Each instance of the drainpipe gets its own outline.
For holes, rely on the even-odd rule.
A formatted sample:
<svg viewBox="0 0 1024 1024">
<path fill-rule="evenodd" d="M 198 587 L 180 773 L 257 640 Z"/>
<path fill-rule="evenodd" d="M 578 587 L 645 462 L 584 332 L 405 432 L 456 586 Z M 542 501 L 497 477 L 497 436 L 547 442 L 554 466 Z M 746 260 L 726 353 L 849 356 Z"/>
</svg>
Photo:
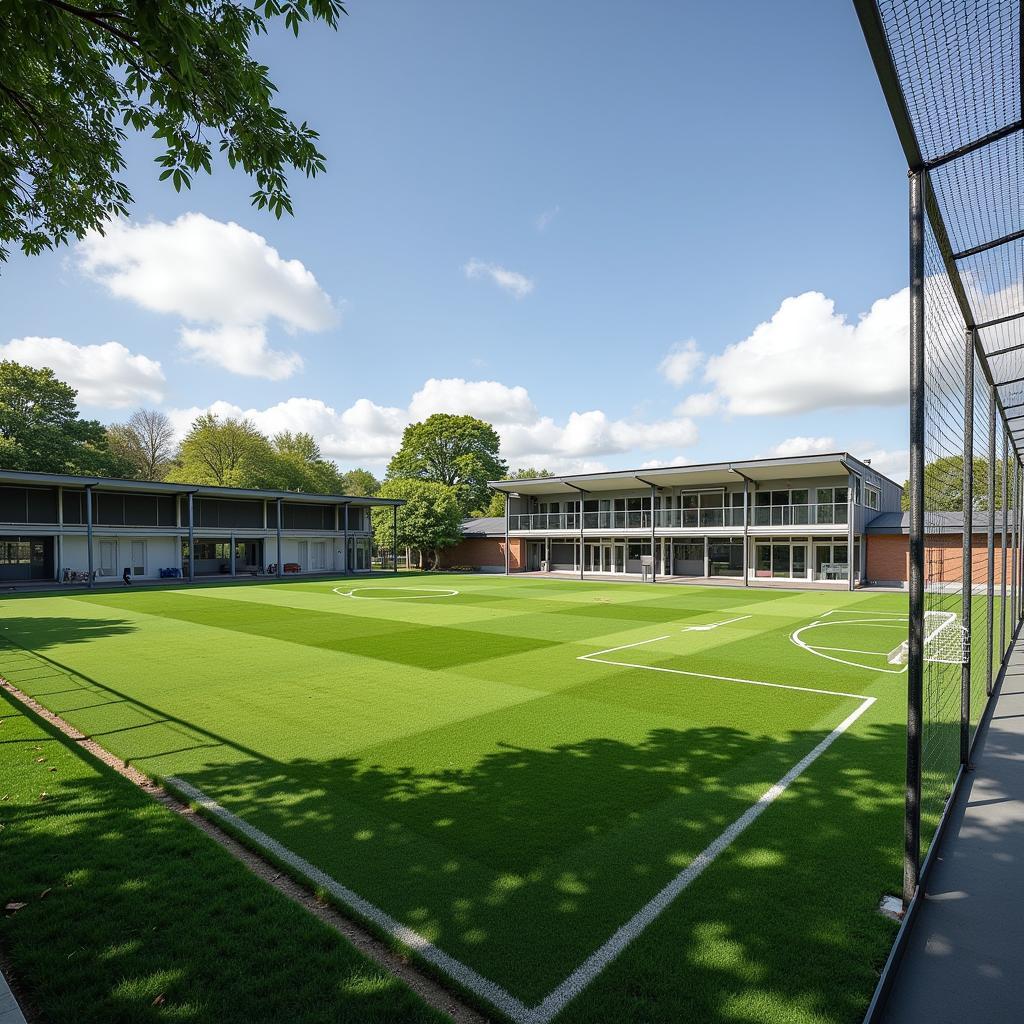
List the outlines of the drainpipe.
<svg viewBox="0 0 1024 1024">
<path fill-rule="evenodd" d="M 505 494 L 505 529 L 504 552 L 505 575 L 508 576 L 510 571 L 509 533 L 511 492 Z"/>
<path fill-rule="evenodd" d="M 848 590 L 853 591 L 855 587 L 854 546 L 854 523 L 856 507 L 854 501 L 854 495 L 855 477 L 853 471 L 848 471 L 848 529 L 847 533 L 848 545 Z"/>
<path fill-rule="evenodd" d="M 348 536 L 348 516 L 349 502 L 343 502 L 341 508 L 341 513 L 343 528 L 343 571 L 345 575 L 349 575 L 350 571 L 349 559 Z"/>
<path fill-rule="evenodd" d="M 752 479 L 730 465 L 729 470 L 742 478 L 744 486 L 743 517 L 743 587 L 749 587 L 749 486 Z"/>
</svg>

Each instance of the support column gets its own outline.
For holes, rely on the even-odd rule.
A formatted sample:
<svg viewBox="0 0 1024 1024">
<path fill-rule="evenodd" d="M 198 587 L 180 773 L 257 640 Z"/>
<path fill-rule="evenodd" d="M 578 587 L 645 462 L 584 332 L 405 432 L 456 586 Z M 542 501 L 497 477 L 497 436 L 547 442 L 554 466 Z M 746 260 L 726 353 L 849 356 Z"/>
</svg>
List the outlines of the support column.
<svg viewBox="0 0 1024 1024">
<path fill-rule="evenodd" d="M 999 658 L 1001 666 L 1006 650 L 1005 626 L 1006 622 L 1005 605 L 1007 593 L 1007 527 L 1008 517 L 1007 513 L 1008 493 L 1008 461 L 1009 447 L 1008 432 L 1004 421 L 1003 426 L 1003 444 L 1001 470 L 1001 572 L 1000 591 L 1001 597 L 999 627 Z"/>
<path fill-rule="evenodd" d="M 855 588 L 855 571 L 854 558 L 855 516 L 856 512 L 855 493 L 855 475 L 851 470 L 848 474 L 847 527 L 848 571 L 848 589 L 852 592 Z"/>
<path fill-rule="evenodd" d="M 89 589 L 94 587 L 94 561 L 93 538 L 93 490 L 91 485 L 86 485 L 85 490 L 87 537 L 87 577 Z"/>
<path fill-rule="evenodd" d="M 230 551 L 230 559 L 229 563 L 230 567 L 230 575 L 235 578 L 236 572 L 236 565 L 235 536 L 232 532 L 229 537 Z"/>
<path fill-rule="evenodd" d="M 283 577 L 283 546 L 282 541 L 283 519 L 283 504 L 282 500 L 279 496 L 276 500 L 276 537 L 277 551 L 276 566 L 276 576 L 279 578 Z"/>
<path fill-rule="evenodd" d="M 924 248 L 924 207 L 925 171 L 914 171 L 910 176 L 909 213 L 910 257 L 910 457 L 909 499 L 910 507 L 909 574 L 908 689 L 903 898 L 905 907 L 914 896 L 918 887 L 920 864 L 920 821 L 923 684 L 924 547 L 925 337 Z"/>
<path fill-rule="evenodd" d="M 655 497 L 656 491 L 656 487 L 651 484 L 651 538 L 652 574 L 651 579 L 652 583 L 656 582 L 657 574 L 656 535 Z"/>
<path fill-rule="evenodd" d="M 962 626 L 971 636 L 973 584 L 973 443 L 974 395 L 975 328 L 968 328 L 965 333 L 964 359 L 965 385 L 963 444 L 963 527 L 962 550 Z M 968 644 L 967 654 L 962 665 L 961 683 L 960 734 L 960 763 L 966 767 L 969 762 L 970 738 L 971 688 L 971 650 Z"/>
<path fill-rule="evenodd" d="M 749 587 L 749 511 L 750 506 L 749 497 L 749 479 L 744 476 L 744 480 L 743 525 L 743 583 L 744 587 Z"/>
<path fill-rule="evenodd" d="M 349 504 L 345 503 L 342 514 L 343 518 L 343 571 L 345 575 L 349 575 L 350 571 L 348 535 L 348 518 Z"/>
<path fill-rule="evenodd" d="M 505 527 L 504 550 L 505 576 L 509 575 L 510 571 L 509 531 L 511 493 L 505 493 Z"/>
<path fill-rule="evenodd" d="M 1019 601 L 1019 591 L 1018 560 L 1019 536 L 1018 528 L 1020 499 L 1020 482 L 1019 465 L 1016 457 L 1014 454 L 1012 458 L 1013 468 L 1013 514 L 1011 527 L 1012 545 L 1011 574 L 1011 637 L 1017 621 L 1017 609 Z"/>
<path fill-rule="evenodd" d="M 580 491 L 578 501 L 579 531 L 579 572 L 580 580 L 584 580 L 584 566 L 585 558 L 584 531 L 583 492 Z"/>
<path fill-rule="evenodd" d="M 989 697 L 993 691 L 994 621 L 994 573 L 995 569 L 994 530 L 996 514 L 995 493 L 995 473 L 996 397 L 996 387 L 989 385 L 989 441 L 987 455 L 988 468 L 987 497 L 988 518 L 987 527 L 987 577 L 986 581 L 987 627 L 987 677 L 986 692 Z"/>
<path fill-rule="evenodd" d="M 189 561 L 189 571 L 188 576 L 189 582 L 193 582 L 195 577 L 195 559 L 194 526 L 194 496 L 193 492 L 189 492 L 188 497 L 188 539 Z"/>
<path fill-rule="evenodd" d="M 394 504 L 393 509 L 392 536 L 393 545 L 393 572 L 397 573 L 398 569 L 397 558 L 397 538 L 398 534 L 397 527 L 397 514 L 398 506 Z"/>
</svg>

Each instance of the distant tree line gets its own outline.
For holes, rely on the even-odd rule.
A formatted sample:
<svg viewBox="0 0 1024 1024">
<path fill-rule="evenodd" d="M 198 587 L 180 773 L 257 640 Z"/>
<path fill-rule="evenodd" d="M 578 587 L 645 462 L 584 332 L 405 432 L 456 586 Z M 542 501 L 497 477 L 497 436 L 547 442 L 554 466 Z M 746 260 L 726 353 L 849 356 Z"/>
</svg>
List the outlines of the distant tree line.
<svg viewBox="0 0 1024 1024">
<path fill-rule="evenodd" d="M 474 417 L 439 413 L 406 427 L 398 450 L 388 463 L 383 483 L 365 468 L 343 471 L 323 454 L 309 433 L 284 431 L 268 437 L 248 419 L 202 414 L 194 420 L 179 444 L 171 418 L 158 410 L 138 409 L 125 422 L 106 425 L 80 417 L 75 389 L 57 378 L 51 369 L 36 369 L 7 360 L 0 363 L 0 468 L 82 475 L 333 494 L 401 498 L 406 502 L 398 511 L 398 546 L 417 552 L 424 567 L 435 567 L 441 551 L 460 542 L 462 522 L 469 517 L 505 515 L 505 494 L 489 490 L 488 481 L 552 476 L 546 469 L 520 469 L 510 474 L 507 462 L 500 456 L 500 437 L 492 425 Z M 374 511 L 375 538 L 379 547 L 392 547 L 392 512 L 385 508 Z"/>
</svg>

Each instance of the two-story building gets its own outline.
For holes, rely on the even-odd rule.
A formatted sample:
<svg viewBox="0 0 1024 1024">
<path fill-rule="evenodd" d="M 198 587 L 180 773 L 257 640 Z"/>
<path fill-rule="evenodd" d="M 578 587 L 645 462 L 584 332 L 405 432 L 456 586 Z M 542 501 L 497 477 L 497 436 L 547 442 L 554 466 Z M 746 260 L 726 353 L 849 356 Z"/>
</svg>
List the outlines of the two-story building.
<svg viewBox="0 0 1024 1024">
<path fill-rule="evenodd" d="M 0 582 L 77 579 L 115 582 L 127 568 L 134 579 L 154 579 L 174 574 L 186 578 L 259 574 L 365 572 L 371 569 L 372 531 L 369 510 L 375 506 L 399 507 L 403 502 L 392 499 L 112 479 L 0 470 Z"/>
<path fill-rule="evenodd" d="M 572 475 L 545 478 L 491 482 L 491 487 L 506 494 L 506 546 L 510 571 L 543 571 L 634 576 L 707 578 L 730 577 L 746 583 L 764 581 L 844 581 L 851 587 L 865 578 L 865 525 L 881 513 L 899 512 L 902 487 L 849 453 L 831 454 Z"/>
</svg>

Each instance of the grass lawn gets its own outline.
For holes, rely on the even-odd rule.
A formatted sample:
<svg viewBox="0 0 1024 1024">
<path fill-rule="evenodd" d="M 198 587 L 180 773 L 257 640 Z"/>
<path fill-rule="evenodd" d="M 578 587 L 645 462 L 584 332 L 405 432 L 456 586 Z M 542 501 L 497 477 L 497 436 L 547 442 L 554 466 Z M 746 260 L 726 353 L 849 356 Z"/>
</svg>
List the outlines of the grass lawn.
<svg viewBox="0 0 1024 1024">
<path fill-rule="evenodd" d="M 352 1022 L 438 1022 L 442 1021 L 388 973 L 369 963 L 337 934 L 272 889 L 182 819 L 79 750 L 0 691 L 0 904 L 25 903 L 23 909 L 0 919 L 0 942 L 43 1020 L 58 1024 L 165 1022 Z"/>
<path fill-rule="evenodd" d="M 151 776 L 181 778 L 512 996 L 558 1021 L 846 1022 L 860 1020 L 895 928 L 875 911 L 880 897 L 900 885 L 906 676 L 884 658 L 906 636 L 905 596 L 418 575 L 406 577 L 148 589 L 17 597 L 0 601 L 0 674 Z M 545 1004 L 626 923 L 684 875 L 690 883 L 560 1000 Z M 837 729 L 844 729 L 743 832 L 727 831 Z M 700 874 L 693 865 L 725 833 L 719 856 Z M 190 907 L 197 897 L 180 887 L 175 895 Z"/>
</svg>

